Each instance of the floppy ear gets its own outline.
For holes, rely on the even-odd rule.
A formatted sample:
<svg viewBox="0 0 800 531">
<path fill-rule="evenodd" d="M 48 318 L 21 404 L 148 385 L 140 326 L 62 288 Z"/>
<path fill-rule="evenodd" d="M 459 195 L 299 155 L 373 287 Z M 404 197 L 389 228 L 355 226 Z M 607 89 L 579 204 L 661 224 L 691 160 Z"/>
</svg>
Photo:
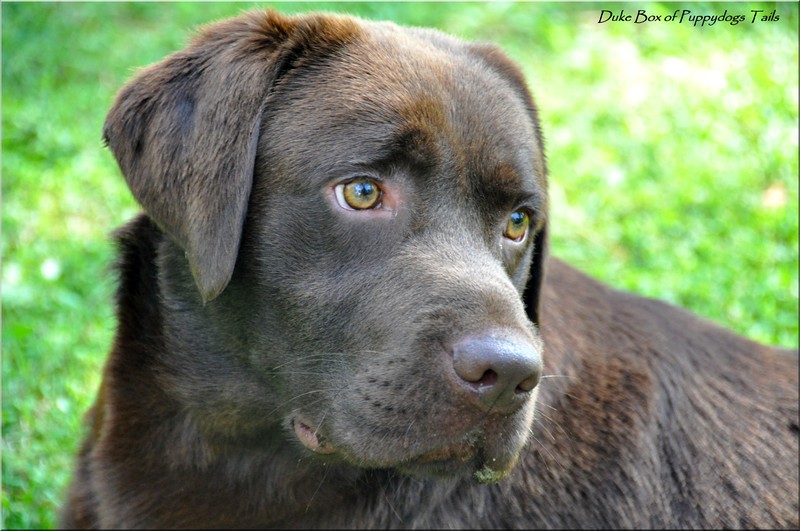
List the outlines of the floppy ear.
<svg viewBox="0 0 800 531">
<path fill-rule="evenodd" d="M 330 24 L 342 24 L 339 20 L 330 21 L 321 17 L 287 17 L 269 11 L 255 12 L 208 26 L 187 48 L 140 72 L 119 94 L 105 122 L 104 139 L 115 156 L 133 194 L 150 217 L 184 249 L 194 278 L 204 302 L 214 299 L 227 286 L 234 270 L 251 188 L 263 107 L 271 89 L 279 78 L 294 67 L 301 57 L 318 48 L 328 48 L 344 40 L 319 31 Z M 315 40 L 324 40 L 323 46 L 316 46 Z"/>
<path fill-rule="evenodd" d="M 534 323 L 537 327 L 540 325 L 539 318 L 539 306 L 541 290 L 545 275 L 548 239 L 548 234 L 547 225 L 545 224 L 536 235 L 533 244 L 533 252 L 529 274 L 525 290 L 523 294 L 523 300 L 527 315 L 530 321 Z"/>
</svg>

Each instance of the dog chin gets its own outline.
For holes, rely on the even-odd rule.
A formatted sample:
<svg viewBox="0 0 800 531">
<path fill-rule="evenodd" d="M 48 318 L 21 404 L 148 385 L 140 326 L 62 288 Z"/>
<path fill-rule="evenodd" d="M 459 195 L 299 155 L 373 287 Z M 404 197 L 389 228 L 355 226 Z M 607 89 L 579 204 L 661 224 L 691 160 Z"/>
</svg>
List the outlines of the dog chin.
<svg viewBox="0 0 800 531">
<path fill-rule="evenodd" d="M 345 461 L 363 468 L 391 468 L 409 476 L 433 478 L 437 479 L 469 477 L 480 483 L 495 483 L 507 476 L 516 465 L 521 451 L 527 443 L 533 408 L 518 412 L 519 417 L 514 419 L 507 417 L 485 419 L 481 426 L 473 429 L 459 439 L 446 445 L 419 451 L 421 444 L 414 444 L 415 448 L 390 449 L 394 446 L 403 446 L 399 441 L 394 445 L 383 439 L 379 458 L 368 455 L 376 453 L 366 448 L 356 452 L 345 445 L 340 446 L 300 417 L 294 417 L 291 422 L 296 437 L 303 446 L 315 454 Z"/>
</svg>

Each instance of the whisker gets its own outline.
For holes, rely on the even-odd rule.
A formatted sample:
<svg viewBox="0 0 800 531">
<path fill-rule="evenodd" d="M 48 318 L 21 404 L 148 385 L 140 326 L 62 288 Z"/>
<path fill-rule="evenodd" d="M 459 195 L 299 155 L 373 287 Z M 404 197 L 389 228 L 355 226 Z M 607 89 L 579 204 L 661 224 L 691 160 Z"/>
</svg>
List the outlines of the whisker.
<svg viewBox="0 0 800 531">
<path fill-rule="evenodd" d="M 530 435 L 535 442 L 537 443 L 537 447 L 543 450 L 552 461 L 560 466 L 563 470 L 567 470 L 562 463 L 557 459 L 555 457 L 550 450 L 537 439 L 533 433 L 532 428 Z M 543 461 L 546 469 L 550 472 L 550 470 L 547 464 L 547 461 Z"/>
<path fill-rule="evenodd" d="M 544 430 L 549 437 L 550 437 L 553 442 L 556 442 L 556 439 L 552 433 L 543 423 L 539 423 L 538 426 L 540 426 L 542 430 Z"/>
<path fill-rule="evenodd" d="M 566 392 L 563 395 L 574 401 L 581 404 L 588 404 L 591 403 L 587 400 L 582 399 L 578 396 L 574 394 Z"/>
<path fill-rule="evenodd" d="M 288 371 L 287 372 L 283 372 L 280 374 L 285 375 L 306 375 L 325 376 L 330 375 L 330 371 Z"/>
<path fill-rule="evenodd" d="M 383 497 L 389 507 L 393 513 L 402 525 L 404 523 L 404 519 L 402 518 L 389 499 L 388 495 L 386 490 L 384 488 L 383 493 Z M 389 483 L 390 483 L 389 487 L 391 487 L 391 478 L 388 479 Z"/>
<path fill-rule="evenodd" d="M 341 357 L 349 355 L 346 353 L 338 353 L 335 352 L 331 353 L 313 353 L 293 358 L 271 368 L 271 370 L 276 370 L 288 365 L 313 360 L 340 362 L 342 361 Z"/>
<path fill-rule="evenodd" d="M 545 419 L 551 423 L 557 428 L 561 430 L 564 435 L 569 438 L 571 438 L 570 434 L 562 427 L 560 423 L 555 420 L 544 413 L 540 411 L 538 411 L 538 415 L 539 414 Z M 556 411 L 555 408 L 550 408 Z"/>
<path fill-rule="evenodd" d="M 323 413 L 314 431 L 315 437 L 318 433 L 318 432 L 321 427 L 324 420 L 330 410 L 330 406 L 336 403 L 339 396 L 343 391 L 349 388 L 349 386 L 346 386 L 339 389 L 334 396 L 333 399 L 328 402 L 329 406 Z M 314 404 L 322 400 L 322 399 L 313 402 Z"/>
<path fill-rule="evenodd" d="M 276 412 L 283 407 L 295 400 L 312 394 L 341 391 L 347 388 L 328 388 L 324 389 L 318 389 L 304 392 L 289 399 L 279 404 L 269 412 L 266 414 L 269 416 Z M 325 400 L 323 398 L 319 400 Z"/>
<path fill-rule="evenodd" d="M 537 411 L 539 411 L 538 407 L 540 406 L 547 407 L 552 410 L 554 411 L 558 411 L 556 408 L 549 404 L 538 402 L 537 403 Z"/>
<path fill-rule="evenodd" d="M 407 437 L 409 432 L 415 421 L 416 420 L 412 420 L 409 424 L 403 436 L 405 438 Z"/>
<path fill-rule="evenodd" d="M 355 352 L 357 353 L 374 354 L 384 355 L 385 356 L 389 356 L 392 354 L 391 353 L 383 351 L 373 350 L 359 350 Z"/>
<path fill-rule="evenodd" d="M 284 362 L 271 368 L 271 370 L 276 370 L 291 364 L 312 361 L 327 361 L 341 363 L 344 358 L 352 357 L 356 354 L 371 354 L 389 356 L 390 353 L 383 351 L 366 349 L 349 352 L 314 352 L 298 356 Z"/>
<path fill-rule="evenodd" d="M 329 471 L 329 467 L 325 466 L 325 470 L 322 478 L 319 484 L 312 495 L 306 507 L 306 513 L 308 512 L 318 491 L 319 491 L 327 477 Z"/>
</svg>

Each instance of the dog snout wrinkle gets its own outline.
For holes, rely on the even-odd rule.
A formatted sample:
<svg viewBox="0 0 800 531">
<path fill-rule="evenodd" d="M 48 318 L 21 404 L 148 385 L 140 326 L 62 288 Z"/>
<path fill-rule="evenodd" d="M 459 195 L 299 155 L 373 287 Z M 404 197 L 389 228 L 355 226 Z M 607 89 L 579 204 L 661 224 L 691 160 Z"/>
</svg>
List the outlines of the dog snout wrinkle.
<svg viewBox="0 0 800 531">
<path fill-rule="evenodd" d="M 538 383 L 542 372 L 542 360 L 539 349 L 526 342 L 515 339 L 500 338 L 488 335 L 464 339 L 453 347 L 453 366 L 467 397 L 479 407 L 487 411 L 509 414 L 519 408 L 528 398 Z"/>
</svg>

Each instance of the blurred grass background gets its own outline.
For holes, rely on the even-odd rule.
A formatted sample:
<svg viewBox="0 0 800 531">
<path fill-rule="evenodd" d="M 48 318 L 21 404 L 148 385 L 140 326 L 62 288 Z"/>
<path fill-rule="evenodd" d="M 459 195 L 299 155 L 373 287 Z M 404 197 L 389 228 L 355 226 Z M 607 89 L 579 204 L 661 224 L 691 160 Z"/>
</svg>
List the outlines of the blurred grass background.
<svg viewBox="0 0 800 531">
<path fill-rule="evenodd" d="M 274 4 L 281 11 L 327 10 L 438 28 L 462 37 L 497 42 L 522 66 L 540 106 L 551 171 L 553 253 L 614 286 L 674 302 L 759 341 L 790 346 L 798 345 L 798 4 L 779 4 L 387 3 Z M 100 138 L 102 123 L 115 93 L 134 70 L 184 46 L 194 27 L 263 3 L 2 3 L 2 436 L 2 528 L 51 528 L 72 470 L 73 456 L 82 433 L 79 419 L 92 402 L 113 331 L 110 231 L 138 211 Z M 780 21 L 694 27 L 686 23 L 597 23 L 601 8 L 664 15 L 686 8 L 697 14 L 741 13 L 750 16 L 750 9 L 777 10 Z"/>
</svg>

